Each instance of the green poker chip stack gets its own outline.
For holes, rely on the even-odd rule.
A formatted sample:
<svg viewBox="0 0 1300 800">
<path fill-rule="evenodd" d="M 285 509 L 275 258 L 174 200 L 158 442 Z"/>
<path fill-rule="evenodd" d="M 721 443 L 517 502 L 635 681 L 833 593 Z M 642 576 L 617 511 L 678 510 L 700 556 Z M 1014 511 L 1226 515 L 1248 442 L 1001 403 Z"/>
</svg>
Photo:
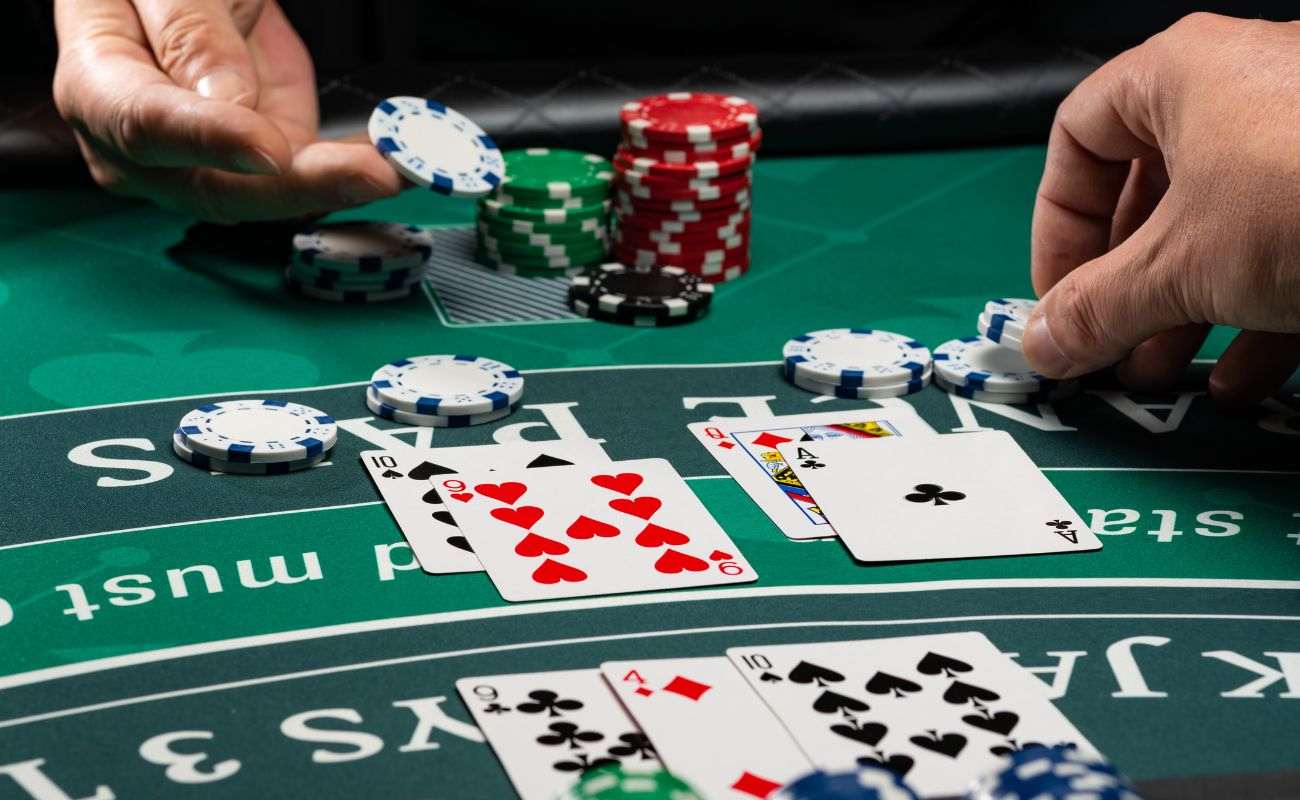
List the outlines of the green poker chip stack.
<svg viewBox="0 0 1300 800">
<path fill-rule="evenodd" d="M 573 274 L 586 266 L 603 262 L 608 251 L 609 191 L 614 172 L 610 162 L 599 156 L 572 150 L 537 148 L 505 151 L 506 177 L 494 195 L 479 200 L 477 229 L 478 245 L 476 256 L 480 263 L 507 273 L 530 276 L 557 276 Z"/>
</svg>

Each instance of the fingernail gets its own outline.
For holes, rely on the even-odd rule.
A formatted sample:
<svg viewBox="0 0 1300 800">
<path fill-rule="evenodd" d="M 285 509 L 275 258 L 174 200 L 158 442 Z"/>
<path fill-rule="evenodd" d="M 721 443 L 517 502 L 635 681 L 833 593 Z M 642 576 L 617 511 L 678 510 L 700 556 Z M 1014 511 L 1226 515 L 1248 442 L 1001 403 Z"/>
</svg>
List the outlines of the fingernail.
<svg viewBox="0 0 1300 800">
<path fill-rule="evenodd" d="M 1031 319 L 1024 336 L 1022 347 L 1028 360 L 1040 372 L 1050 377 L 1061 378 L 1068 376 L 1074 365 L 1072 361 L 1058 346 L 1047 323 L 1046 314 L 1039 314 Z"/>
<path fill-rule="evenodd" d="M 264 150 L 255 149 L 250 151 L 243 152 L 237 155 L 235 160 L 240 171 L 251 174 L 272 175 L 278 176 L 283 172 L 273 157 Z"/>
<path fill-rule="evenodd" d="M 201 78 L 195 85 L 195 92 L 206 98 L 246 104 L 250 104 L 254 94 L 251 86 L 236 72 L 229 70 L 217 70 Z"/>
<path fill-rule="evenodd" d="M 353 178 L 345 182 L 341 190 L 341 196 L 345 203 L 352 205 L 356 205 L 368 202 L 387 196 L 388 192 L 385 188 L 365 178 Z"/>
</svg>

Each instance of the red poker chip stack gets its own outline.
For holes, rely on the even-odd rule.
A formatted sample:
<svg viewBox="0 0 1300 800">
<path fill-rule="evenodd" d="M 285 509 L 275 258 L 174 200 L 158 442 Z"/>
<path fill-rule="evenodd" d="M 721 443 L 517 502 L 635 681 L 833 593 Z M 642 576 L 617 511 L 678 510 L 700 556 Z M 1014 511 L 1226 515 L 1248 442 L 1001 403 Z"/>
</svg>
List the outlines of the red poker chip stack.
<svg viewBox="0 0 1300 800">
<path fill-rule="evenodd" d="M 751 195 L 751 170 L 761 139 L 756 106 L 741 98 L 711 93 L 677 92 L 647 97 L 626 104 L 621 108 L 622 141 L 613 159 L 616 173 L 613 198 L 616 215 L 613 231 L 614 257 L 627 265 L 678 266 L 712 283 L 734 280 L 747 272 L 750 263 Z"/>
</svg>

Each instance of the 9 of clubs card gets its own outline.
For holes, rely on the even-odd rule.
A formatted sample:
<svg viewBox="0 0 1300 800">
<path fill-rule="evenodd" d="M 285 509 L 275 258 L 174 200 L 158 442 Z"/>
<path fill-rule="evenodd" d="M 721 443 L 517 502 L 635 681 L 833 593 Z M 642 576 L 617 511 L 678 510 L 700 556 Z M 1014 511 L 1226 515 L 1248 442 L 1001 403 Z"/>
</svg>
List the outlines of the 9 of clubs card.
<svg viewBox="0 0 1300 800">
<path fill-rule="evenodd" d="M 505 600 L 522 601 L 751 582 L 758 577 L 747 560 L 669 463 L 661 458 L 547 469 L 470 472 L 433 481 L 436 488 L 448 497 L 449 509 Z"/>
<path fill-rule="evenodd" d="M 583 772 L 600 766 L 619 765 L 632 770 L 652 770 L 661 767 L 651 744 L 631 720 L 596 669 L 575 670 L 462 678 L 455 683 L 458 691 L 503 766 L 522 800 L 553 800 L 574 783 Z"/>
<path fill-rule="evenodd" d="M 993 431 L 914 438 L 887 438 L 866 445 L 850 440 L 777 445 L 855 559 L 876 562 L 1075 552 L 1100 549 L 1102 544 L 1007 432 Z"/>
<path fill-rule="evenodd" d="M 799 540 L 831 537 L 835 535 L 821 510 L 776 446 L 792 442 L 806 443 L 845 439 L 863 442 L 889 437 L 933 436 L 935 432 L 909 405 L 900 404 L 881 409 L 861 409 L 754 419 L 750 418 L 705 421 L 688 424 L 688 429 L 788 538 Z"/>
<path fill-rule="evenodd" d="M 1045 684 L 1004 655 L 981 633 L 968 632 L 859 641 L 731 648 L 726 653 L 819 769 L 842 770 L 868 764 L 886 767 L 906 779 L 921 797 L 962 795 L 971 780 L 997 769 L 1004 755 L 1034 746 L 1073 743 L 1092 755 L 1096 750 L 1048 699 Z"/>
<path fill-rule="evenodd" d="M 812 766 L 777 719 L 725 656 L 609 662 L 600 665 L 604 676 L 626 708 L 653 743 L 665 767 L 713 800 L 753 800 L 767 797 L 782 786 L 810 770 Z"/>
<path fill-rule="evenodd" d="M 430 480 L 467 470 L 536 468 L 572 465 L 578 463 L 601 463 L 609 460 L 599 442 L 589 439 L 566 439 L 562 440 L 434 448 L 409 448 L 363 451 L 360 458 L 424 571 L 433 574 L 482 571 L 482 567 L 448 510 L 445 499 Z"/>
</svg>

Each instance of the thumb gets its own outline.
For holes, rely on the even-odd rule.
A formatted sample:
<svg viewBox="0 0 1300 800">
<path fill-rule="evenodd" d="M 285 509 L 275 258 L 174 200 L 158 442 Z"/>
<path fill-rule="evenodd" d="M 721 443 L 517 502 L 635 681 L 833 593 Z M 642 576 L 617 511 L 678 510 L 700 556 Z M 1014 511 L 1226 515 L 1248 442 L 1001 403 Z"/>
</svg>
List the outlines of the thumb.
<svg viewBox="0 0 1300 800">
<path fill-rule="evenodd" d="M 1179 280 L 1184 265 L 1170 258 L 1152 233 L 1154 219 L 1111 252 L 1077 267 L 1053 286 L 1041 299 L 1026 325 L 1021 349 L 1029 363 L 1042 374 L 1057 379 L 1072 378 L 1114 365 L 1124 359 L 1133 349 L 1157 333 L 1194 322 L 1180 300 L 1185 295 Z"/>
<path fill-rule="evenodd" d="M 240 24 L 234 17 L 228 0 L 137 0 L 135 5 L 143 28 L 158 65 L 177 85 L 194 91 L 207 98 L 232 102 L 251 108 L 256 106 L 260 87 L 256 68 Z M 260 2 L 256 14 L 240 14 L 245 22 L 260 15 Z"/>
</svg>

